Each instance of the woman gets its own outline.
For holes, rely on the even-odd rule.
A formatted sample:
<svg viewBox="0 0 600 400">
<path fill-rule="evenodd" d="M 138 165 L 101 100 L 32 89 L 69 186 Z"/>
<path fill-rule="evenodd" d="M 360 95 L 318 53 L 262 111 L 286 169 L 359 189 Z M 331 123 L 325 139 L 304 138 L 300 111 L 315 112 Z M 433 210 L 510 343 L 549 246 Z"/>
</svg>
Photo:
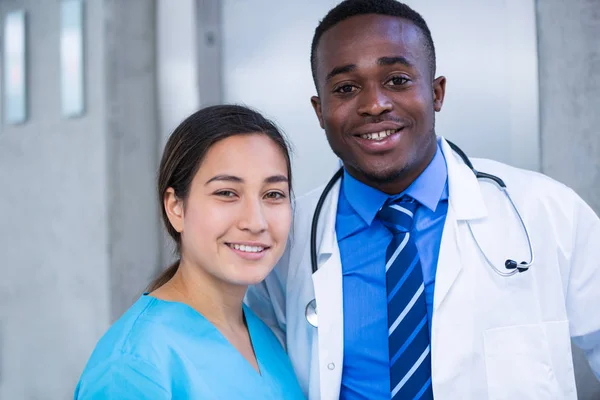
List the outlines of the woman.
<svg viewBox="0 0 600 400">
<path fill-rule="evenodd" d="M 177 245 L 179 259 L 150 285 L 149 289 L 109 330 L 99 342 L 85 369 L 75 392 L 75 399 L 297 399 L 303 397 L 287 355 L 269 328 L 242 303 L 247 287 L 263 280 L 283 254 L 291 222 L 291 168 L 287 144 L 278 129 L 260 114 L 240 106 L 214 106 L 199 111 L 188 118 L 174 131 L 165 147 L 158 178 L 158 194 L 165 226 Z"/>
</svg>

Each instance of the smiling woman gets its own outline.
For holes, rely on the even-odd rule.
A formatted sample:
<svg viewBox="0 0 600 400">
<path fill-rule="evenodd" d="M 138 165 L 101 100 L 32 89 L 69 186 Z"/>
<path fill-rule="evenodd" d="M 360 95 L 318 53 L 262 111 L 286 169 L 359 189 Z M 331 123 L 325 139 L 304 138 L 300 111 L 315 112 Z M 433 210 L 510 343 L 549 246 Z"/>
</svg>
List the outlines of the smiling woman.
<svg viewBox="0 0 600 400">
<path fill-rule="evenodd" d="M 165 146 L 158 177 L 158 193 L 166 229 L 176 243 L 180 258 L 151 284 L 148 290 L 109 330 L 99 342 L 84 371 L 75 393 L 75 399 L 119 399 L 224 398 L 303 399 L 302 394 L 287 355 L 269 328 L 242 303 L 247 287 L 262 281 L 272 269 L 284 251 L 291 222 L 291 168 L 287 143 L 275 125 L 256 112 L 244 107 L 227 105 L 206 108 L 190 116 L 173 133 Z"/>
</svg>

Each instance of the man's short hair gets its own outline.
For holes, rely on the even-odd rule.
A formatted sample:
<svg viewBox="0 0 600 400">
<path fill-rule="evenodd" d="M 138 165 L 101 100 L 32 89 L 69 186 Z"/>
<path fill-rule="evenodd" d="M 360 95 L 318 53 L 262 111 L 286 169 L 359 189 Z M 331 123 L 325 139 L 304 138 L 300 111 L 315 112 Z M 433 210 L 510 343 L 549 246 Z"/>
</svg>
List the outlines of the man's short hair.
<svg viewBox="0 0 600 400">
<path fill-rule="evenodd" d="M 319 42 L 324 33 L 339 23 L 354 16 L 370 14 L 384 15 L 406 19 L 416 25 L 421 31 L 426 40 L 426 44 L 429 55 L 429 64 L 432 78 L 435 74 L 436 64 L 435 49 L 432 37 L 429 29 L 425 21 L 420 14 L 415 11 L 405 4 L 394 0 L 345 0 L 338 4 L 335 8 L 331 9 L 319 24 L 315 30 L 311 47 L 311 68 L 314 82 L 318 89 L 316 71 L 316 53 Z"/>
</svg>

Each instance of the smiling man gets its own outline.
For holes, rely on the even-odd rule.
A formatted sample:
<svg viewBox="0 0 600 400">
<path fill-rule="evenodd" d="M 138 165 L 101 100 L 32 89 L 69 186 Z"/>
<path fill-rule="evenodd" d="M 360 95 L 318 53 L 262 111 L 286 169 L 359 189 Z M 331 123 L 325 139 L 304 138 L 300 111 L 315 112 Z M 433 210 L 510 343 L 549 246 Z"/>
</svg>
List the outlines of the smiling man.
<svg viewBox="0 0 600 400">
<path fill-rule="evenodd" d="M 411 20 L 391 16 L 374 14 L 359 15 L 346 19 L 327 30 L 317 29 L 313 46 L 312 64 L 315 82 L 319 95 L 311 99 L 321 125 L 325 130 L 332 150 L 343 160 L 346 171 L 358 180 L 368 184 L 374 183 L 377 188 L 385 192 L 399 193 L 408 187 L 423 171 L 432 159 L 437 148 L 434 126 L 434 112 L 441 110 L 445 89 L 445 77 L 433 78 L 435 71 L 435 56 L 430 34 L 424 21 L 415 13 L 410 13 L 408 7 L 404 6 L 406 14 L 412 16 Z"/>
<path fill-rule="evenodd" d="M 476 170 L 435 131 L 435 113 L 442 110 L 447 78 L 436 75 L 435 46 L 424 18 L 407 6 L 394 0 L 347 0 L 330 11 L 316 29 L 312 45 L 311 63 L 317 95 L 310 99 L 333 152 L 343 161 L 340 179 L 297 200 L 292 237 L 284 257 L 264 283 L 251 289 L 246 300 L 284 341 L 304 391 L 311 399 L 483 399 L 487 398 L 576 399 L 571 352 L 571 337 L 586 353 L 594 372 L 600 377 L 600 264 L 600 220 L 572 190 L 542 175 L 487 160 L 472 160 Z M 499 177 L 507 185 L 511 200 L 490 179 L 478 179 L 475 170 Z"/>
</svg>

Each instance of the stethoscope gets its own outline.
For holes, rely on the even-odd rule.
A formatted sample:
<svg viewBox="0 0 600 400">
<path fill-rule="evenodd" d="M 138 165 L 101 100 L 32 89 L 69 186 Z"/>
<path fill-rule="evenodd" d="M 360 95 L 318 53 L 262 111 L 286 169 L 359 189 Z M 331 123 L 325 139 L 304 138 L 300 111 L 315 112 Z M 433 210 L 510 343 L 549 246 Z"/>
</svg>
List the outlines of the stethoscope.
<svg viewBox="0 0 600 400">
<path fill-rule="evenodd" d="M 521 272 L 527 271 L 534 264 L 534 253 L 529 233 L 521 215 L 508 192 L 506 185 L 502 179 L 494 175 L 475 170 L 467 155 L 454 143 L 447 141 L 453 151 L 457 153 L 463 161 L 475 175 L 477 179 L 486 179 L 495 183 L 498 187 L 500 191 L 504 193 L 519 221 L 527 239 L 530 257 L 530 262 L 524 261 L 518 263 L 511 259 L 507 259 L 504 265 L 505 269 L 501 270 L 495 266 L 485 253 L 478 242 L 468 221 L 467 226 L 480 252 L 494 272 L 503 277 L 509 277 Z M 314 274 L 318 269 L 316 249 L 317 230 L 320 214 L 324 203 L 328 195 L 336 183 L 343 176 L 343 168 L 340 168 L 328 182 L 319 199 L 316 206 L 312 221 L 310 243 L 310 254 L 312 273 Z M 305 310 L 305 314 L 307 322 L 314 327 L 318 326 L 316 299 L 312 299 L 307 305 Z"/>
</svg>

